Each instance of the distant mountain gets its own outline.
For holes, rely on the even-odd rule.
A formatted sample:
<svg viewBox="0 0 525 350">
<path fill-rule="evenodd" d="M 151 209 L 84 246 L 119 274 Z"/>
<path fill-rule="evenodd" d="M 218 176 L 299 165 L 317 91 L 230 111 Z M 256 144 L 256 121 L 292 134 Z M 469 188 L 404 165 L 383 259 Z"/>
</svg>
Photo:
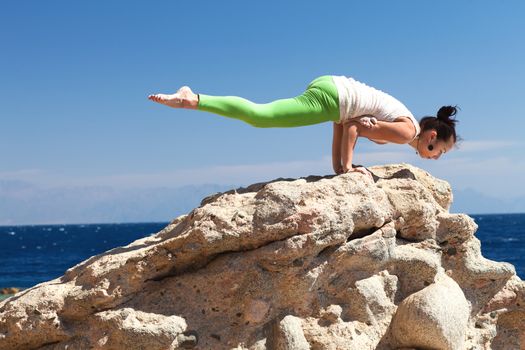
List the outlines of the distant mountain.
<svg viewBox="0 0 525 350">
<path fill-rule="evenodd" d="M 198 185 L 191 185 L 175 188 L 121 189 L 99 186 L 42 188 L 27 182 L 0 180 L 0 225 L 92 223 L 143 222 L 167 222 L 180 215 L 188 212 L 200 204 L 201 200 L 208 195 L 238 187 L 214 184 Z M 494 198 L 472 189 L 454 190 L 454 200 L 450 212 L 474 214 L 501 213 L 525 213 L 525 197 L 509 198 Z"/>
<path fill-rule="evenodd" d="M 2 180 L 0 184 L 0 225 L 51 224 L 82 223 L 150 222 L 156 222 L 169 221 L 180 215 L 188 212 L 198 205 L 203 198 L 211 194 L 228 190 L 236 187 L 215 184 L 199 185 L 191 185 L 175 188 L 123 189 L 117 189 L 109 187 L 62 187 L 46 189 L 21 181 L 10 181 Z"/>
<path fill-rule="evenodd" d="M 467 188 L 468 189 L 454 190 L 453 195 L 453 203 L 450 211 L 458 213 L 479 214 L 502 213 L 525 213 L 525 196 L 510 198 L 498 198 L 486 195 L 473 189 Z"/>
</svg>

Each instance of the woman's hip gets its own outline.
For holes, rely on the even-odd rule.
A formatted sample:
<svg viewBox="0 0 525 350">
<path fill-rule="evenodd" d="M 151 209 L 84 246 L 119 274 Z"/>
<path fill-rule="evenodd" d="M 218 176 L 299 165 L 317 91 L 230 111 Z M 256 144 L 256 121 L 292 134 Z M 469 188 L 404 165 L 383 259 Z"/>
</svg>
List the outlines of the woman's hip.
<svg viewBox="0 0 525 350">
<path fill-rule="evenodd" d="M 324 108 L 330 116 L 330 120 L 339 121 L 339 94 L 336 86 L 333 80 L 331 75 L 324 75 L 318 77 L 311 81 L 307 87 L 306 91 L 313 96 L 322 104 Z"/>
</svg>

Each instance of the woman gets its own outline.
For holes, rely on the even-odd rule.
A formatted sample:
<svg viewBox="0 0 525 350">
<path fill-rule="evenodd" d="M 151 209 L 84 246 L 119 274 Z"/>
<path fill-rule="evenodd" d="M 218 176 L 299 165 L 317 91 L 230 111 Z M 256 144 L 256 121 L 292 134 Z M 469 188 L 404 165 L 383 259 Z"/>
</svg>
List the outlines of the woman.
<svg viewBox="0 0 525 350">
<path fill-rule="evenodd" d="M 369 86 L 349 77 L 325 75 L 317 78 L 310 83 L 304 93 L 294 98 L 281 99 L 265 104 L 257 104 L 238 96 L 213 96 L 193 93 L 189 87 L 184 86 L 172 95 L 160 94 L 148 95 L 150 100 L 175 108 L 196 109 L 242 120 L 256 127 L 295 127 L 315 124 L 329 121 L 333 122 L 332 160 L 334 172 L 338 174 L 355 171 L 370 175 L 363 167 L 353 167 L 352 162 L 353 151 L 358 137 L 365 137 L 381 145 L 388 142 L 411 145 L 422 158 L 437 159 L 443 154 L 451 150 L 456 142 L 455 119 L 450 118 L 457 113 L 456 107 L 444 106 L 439 109 L 436 117 L 425 117 L 418 123 L 410 111 L 399 101 L 386 93 Z"/>
</svg>

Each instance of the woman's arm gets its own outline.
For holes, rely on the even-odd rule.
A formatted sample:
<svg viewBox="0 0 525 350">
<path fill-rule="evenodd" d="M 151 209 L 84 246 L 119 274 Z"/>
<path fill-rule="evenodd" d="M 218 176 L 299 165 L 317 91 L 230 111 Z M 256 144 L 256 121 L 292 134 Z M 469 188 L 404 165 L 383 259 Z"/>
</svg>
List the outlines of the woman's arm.
<svg viewBox="0 0 525 350">
<path fill-rule="evenodd" d="M 338 124 L 334 122 L 333 125 L 333 130 L 332 153 L 332 163 L 335 174 L 341 174 L 343 171 L 343 167 L 341 161 L 341 145 L 343 133 L 343 124 Z"/>
<path fill-rule="evenodd" d="M 370 127 L 369 127 L 357 123 L 357 131 L 359 136 L 368 138 L 377 143 L 385 143 L 390 142 L 398 144 L 402 144 L 409 143 L 414 138 L 416 129 L 415 127 L 408 117 L 401 117 L 397 120 L 392 122 L 378 121 Z"/>
<path fill-rule="evenodd" d="M 378 121 L 371 126 L 365 126 L 357 120 L 351 120 L 345 123 L 341 126 L 334 123 L 334 139 L 332 151 L 334 170 L 337 164 L 337 159 L 342 159 L 342 173 L 356 171 L 370 175 L 363 167 L 352 168 L 353 151 L 358 137 L 361 136 L 371 139 L 375 142 L 380 143 L 392 142 L 401 144 L 409 142 L 413 136 L 413 131 L 415 128 L 408 118 L 403 118 L 402 120 L 391 122 Z M 339 154 L 335 146 L 340 142 L 341 149 Z M 342 128 L 342 137 L 341 137 L 339 128 Z"/>
<path fill-rule="evenodd" d="M 372 139 L 370 138 L 369 140 L 375 143 L 380 144 L 385 144 L 389 142 L 385 140 Z"/>
<path fill-rule="evenodd" d="M 354 168 L 352 164 L 353 153 L 359 134 L 359 130 L 364 127 L 358 122 L 352 121 L 345 123 L 343 126 L 342 149 L 342 159 L 343 171 L 344 173 L 351 172 L 359 172 L 368 176 L 373 179 L 372 175 L 366 168 L 362 167 L 358 167 Z"/>
<path fill-rule="evenodd" d="M 343 172 L 353 171 L 352 163 L 353 153 L 358 136 L 358 125 L 352 121 L 347 123 L 343 124 L 343 132 L 341 148 L 342 160 Z"/>
</svg>

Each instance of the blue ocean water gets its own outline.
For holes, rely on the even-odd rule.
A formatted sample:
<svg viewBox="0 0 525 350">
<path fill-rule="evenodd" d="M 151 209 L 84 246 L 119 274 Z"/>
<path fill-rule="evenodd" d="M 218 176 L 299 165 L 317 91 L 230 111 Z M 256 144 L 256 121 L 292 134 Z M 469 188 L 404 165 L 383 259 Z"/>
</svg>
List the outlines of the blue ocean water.
<svg viewBox="0 0 525 350">
<path fill-rule="evenodd" d="M 7 287 L 27 288 L 39 283 L 59 277 L 70 267 L 92 256 L 116 247 L 126 245 L 139 238 L 148 236 L 159 231 L 169 223 L 143 223 L 64 225 L 0 226 L 0 288 Z M 471 215 L 479 227 L 475 235 L 481 242 L 482 255 L 490 260 L 510 262 L 515 266 L 518 275 L 521 279 L 525 279 L 525 214 L 494 214 L 490 215 Z"/>
<path fill-rule="evenodd" d="M 5 226 L 0 226 L 0 288 L 11 287 L 28 288 L 38 283 L 46 281 L 62 276 L 67 269 L 92 256 L 116 247 L 126 245 L 137 239 L 150 235 L 159 231 L 169 223 L 133 223 L 111 224 L 59 225 Z"/>
</svg>

